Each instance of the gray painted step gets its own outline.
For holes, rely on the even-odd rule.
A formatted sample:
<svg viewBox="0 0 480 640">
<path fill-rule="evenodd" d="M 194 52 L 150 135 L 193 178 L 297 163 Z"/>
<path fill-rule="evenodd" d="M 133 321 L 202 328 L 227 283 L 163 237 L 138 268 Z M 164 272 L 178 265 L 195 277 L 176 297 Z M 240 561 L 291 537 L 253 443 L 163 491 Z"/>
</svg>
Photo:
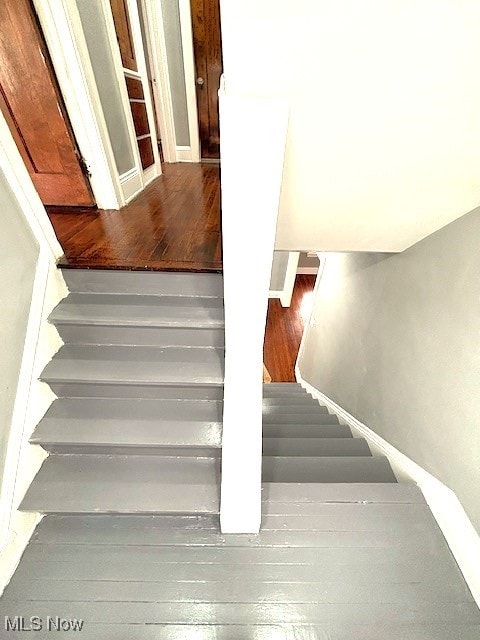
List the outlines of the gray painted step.
<svg viewBox="0 0 480 640">
<path fill-rule="evenodd" d="M 299 383 L 268 383 L 263 385 L 263 393 L 264 397 L 279 396 L 285 396 L 293 394 L 301 396 L 305 395 L 310 397 Z"/>
<path fill-rule="evenodd" d="M 294 414 L 296 413 L 272 415 L 268 413 L 264 413 L 263 418 L 263 424 L 299 424 L 306 425 L 310 424 L 314 425 L 329 424 L 338 424 L 339 422 L 337 415 L 326 413 L 317 413 L 313 414 L 307 413 L 306 414 L 300 413 Z"/>
<path fill-rule="evenodd" d="M 183 328 L 133 327 L 78 325 L 67 325 L 57 324 L 57 328 L 62 338 L 65 343 L 96 344 L 151 346 L 209 347 L 224 348 L 224 328 Z"/>
<path fill-rule="evenodd" d="M 135 272 L 120 270 L 99 270 L 61 269 L 70 292 L 142 295 L 179 296 L 223 297 L 223 276 L 218 274 L 183 273 L 165 272 Z"/>
<path fill-rule="evenodd" d="M 383 457 L 303 457 L 299 458 L 289 457 L 263 456 L 262 473 L 263 482 L 308 483 L 316 482 L 321 483 L 347 483 L 396 482 L 395 476 L 387 459 Z"/>
<path fill-rule="evenodd" d="M 315 416 L 321 414 L 327 414 L 328 410 L 327 407 L 319 405 L 290 405 L 272 406 L 263 404 L 263 411 L 264 415 L 273 416 L 295 414 L 293 415 Z"/>
<path fill-rule="evenodd" d="M 157 348 L 122 346 L 64 345 L 45 368 L 40 378 L 49 384 L 57 395 L 89 395 L 88 389 L 92 385 L 110 385 L 112 395 L 123 395 L 122 387 L 130 385 L 135 386 L 183 386 L 194 385 L 210 387 L 221 386 L 223 382 L 224 350 L 209 348 L 179 348 L 175 347 Z"/>
<path fill-rule="evenodd" d="M 313 399 L 310 395 L 305 394 L 304 396 L 274 397 L 263 397 L 263 405 L 266 406 L 279 407 L 292 406 L 299 406 L 312 407 L 320 406 L 317 400 Z"/>
<path fill-rule="evenodd" d="M 298 389 L 303 389 L 299 383 L 295 382 L 272 382 L 270 383 L 264 383 L 263 385 L 264 391 L 265 389 L 272 390 L 276 390 L 281 389 L 279 390 Z"/>
<path fill-rule="evenodd" d="M 362 438 L 281 438 L 263 437 L 263 456 L 270 456 L 311 457 L 316 456 L 371 456 L 371 452 L 366 441 Z"/>
<path fill-rule="evenodd" d="M 305 425 L 299 424 L 275 424 L 263 423 L 263 437 L 292 438 L 353 438 L 352 433 L 349 427 L 345 425 L 333 424 L 317 424 L 313 425 L 309 424 Z"/>
<path fill-rule="evenodd" d="M 174 328 L 183 327 L 197 328 L 224 327 L 223 299 L 219 298 L 164 296 L 93 294 L 70 293 L 53 311 L 50 316 L 50 321 L 57 325 L 71 324 L 101 325 L 105 326 L 166 327 Z"/>
<path fill-rule="evenodd" d="M 148 455 L 218 456 L 220 452 L 222 428 L 222 403 L 213 401 L 122 399 L 63 398 L 54 402 L 33 433 L 30 442 L 41 446 L 48 451 L 64 453 L 98 453 Z"/>
<path fill-rule="evenodd" d="M 20 510 L 44 513 L 80 513 L 175 514 L 219 513 L 219 461 L 211 458 L 137 456 L 75 455 L 51 455 L 46 459 L 21 503 Z"/>
</svg>

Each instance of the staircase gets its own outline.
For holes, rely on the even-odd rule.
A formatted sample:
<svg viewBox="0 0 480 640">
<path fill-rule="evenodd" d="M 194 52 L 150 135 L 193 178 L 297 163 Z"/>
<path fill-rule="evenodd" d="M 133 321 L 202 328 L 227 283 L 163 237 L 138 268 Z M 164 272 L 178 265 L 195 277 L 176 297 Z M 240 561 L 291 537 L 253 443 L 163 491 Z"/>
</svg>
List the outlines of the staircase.
<svg viewBox="0 0 480 640">
<path fill-rule="evenodd" d="M 264 385 L 263 450 L 263 482 L 300 483 L 386 483 L 397 482 L 389 462 L 384 456 L 373 457 L 365 439 L 353 437 L 351 431 L 347 426 L 339 424 L 338 417 L 329 413 L 326 407 L 321 406 L 296 383 L 272 383 Z"/>
<path fill-rule="evenodd" d="M 10 583 L 0 601 L 0 619 L 28 632 L 31 615 L 69 627 L 80 618 L 84 640 L 183 640 L 188 637 L 233 640 L 313 638 L 376 640 L 472 640 L 480 635 L 480 613 L 418 487 L 397 482 L 386 458 L 372 456 L 366 441 L 357 437 L 296 384 L 264 384 L 262 527 L 258 535 L 223 535 L 219 530 L 219 489 L 222 418 L 224 340 L 221 275 L 212 274 L 138 273 L 107 271 L 64 271 L 70 293 L 50 316 L 65 343 L 41 375 L 58 396 L 30 439 L 50 453 L 21 503 L 21 509 L 47 514 L 37 528 Z M 34 636 L 47 639 L 59 627 L 44 628 Z"/>
<path fill-rule="evenodd" d="M 223 284 L 221 274 L 204 274 L 63 270 L 70 293 L 52 313 L 50 320 L 56 327 L 65 343 L 44 370 L 41 377 L 58 396 L 34 432 L 30 442 L 42 446 L 49 454 L 21 504 L 21 510 L 63 514 L 135 513 L 140 514 L 218 514 L 224 353 Z"/>
</svg>

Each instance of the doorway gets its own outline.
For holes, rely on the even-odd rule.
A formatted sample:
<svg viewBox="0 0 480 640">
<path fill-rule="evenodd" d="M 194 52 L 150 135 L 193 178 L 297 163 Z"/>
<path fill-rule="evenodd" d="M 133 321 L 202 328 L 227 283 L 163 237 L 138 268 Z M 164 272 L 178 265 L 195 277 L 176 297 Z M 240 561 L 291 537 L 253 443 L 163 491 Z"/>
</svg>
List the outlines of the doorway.
<svg viewBox="0 0 480 640">
<path fill-rule="evenodd" d="M 51 61 L 31 0 L 4 0 L 0 5 L 0 106 L 37 191 L 44 205 L 73 206 L 94 206 L 95 202 L 91 190 L 86 169 L 72 130 Z"/>
<path fill-rule="evenodd" d="M 220 158 L 220 139 L 218 93 L 223 66 L 219 0 L 190 0 L 195 67 L 196 88 L 198 119 L 199 132 L 202 160 L 215 160 Z"/>
</svg>

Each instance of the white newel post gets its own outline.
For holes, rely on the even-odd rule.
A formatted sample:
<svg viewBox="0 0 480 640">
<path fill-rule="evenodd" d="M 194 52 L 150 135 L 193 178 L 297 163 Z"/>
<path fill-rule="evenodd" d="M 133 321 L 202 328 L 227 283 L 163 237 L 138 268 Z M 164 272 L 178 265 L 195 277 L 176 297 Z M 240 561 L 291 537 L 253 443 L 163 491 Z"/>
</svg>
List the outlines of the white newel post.
<svg viewBox="0 0 480 640">
<path fill-rule="evenodd" d="M 220 518 L 222 531 L 226 533 L 255 533 L 259 531 L 261 515 L 262 396 L 262 376 L 263 346 L 270 278 L 282 176 L 288 115 L 288 104 L 280 100 L 245 99 L 226 95 L 221 89 L 220 100 L 223 260 L 225 312 L 225 384 L 223 430 L 221 498 Z M 252 140 L 256 150 L 252 150 Z"/>
</svg>

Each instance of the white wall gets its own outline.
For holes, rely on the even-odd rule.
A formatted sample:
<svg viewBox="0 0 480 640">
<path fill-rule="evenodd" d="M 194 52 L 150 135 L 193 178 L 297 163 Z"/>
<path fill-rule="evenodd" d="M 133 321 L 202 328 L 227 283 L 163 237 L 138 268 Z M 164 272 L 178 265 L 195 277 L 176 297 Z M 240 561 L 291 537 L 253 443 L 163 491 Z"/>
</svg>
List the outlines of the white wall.
<svg viewBox="0 0 480 640">
<path fill-rule="evenodd" d="M 478 205 L 480 200 L 480 88 L 477 63 L 480 58 L 480 3 L 476 0 L 342 0 L 244 0 L 240 2 L 221 1 L 225 77 L 229 95 L 289 98 L 290 118 L 276 245 L 277 250 L 357 250 L 400 251 Z M 262 139 L 248 142 L 261 154 Z"/>
</svg>

